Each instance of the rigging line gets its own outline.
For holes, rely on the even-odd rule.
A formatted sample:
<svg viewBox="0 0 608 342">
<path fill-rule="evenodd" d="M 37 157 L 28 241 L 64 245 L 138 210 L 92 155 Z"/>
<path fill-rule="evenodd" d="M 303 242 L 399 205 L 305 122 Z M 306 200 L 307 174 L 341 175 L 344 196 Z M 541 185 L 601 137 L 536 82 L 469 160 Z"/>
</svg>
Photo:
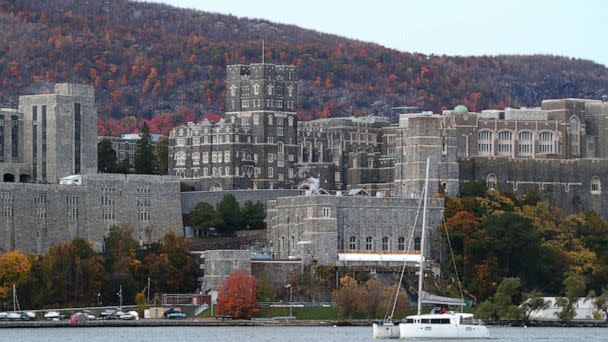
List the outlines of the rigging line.
<svg viewBox="0 0 608 342">
<path fill-rule="evenodd" d="M 445 219 L 443 216 L 442 220 L 448 244 L 453 265 L 460 293 L 461 299 L 464 303 L 464 296 L 463 291 L 459 277 L 458 271 L 456 266 L 455 259 L 453 252 L 447 227 Z M 463 306 L 461 306 L 461 313 L 463 310 Z"/>
<path fill-rule="evenodd" d="M 423 193 L 421 199 L 419 200 L 418 207 L 416 213 L 414 222 L 412 227 L 412 231 L 409 238 L 407 246 L 407 251 L 410 251 L 411 246 L 413 239 L 414 234 L 420 211 L 424 197 L 426 196 L 424 188 L 423 189 Z M 407 259 L 405 259 L 400 274 L 400 279 L 396 287 L 395 292 L 395 298 L 393 302 L 393 305 L 390 317 L 391 321 L 392 320 L 396 306 L 398 295 L 401 285 L 407 262 Z M 388 309 L 388 305 L 386 310 L 384 320 L 387 321 Z"/>
</svg>

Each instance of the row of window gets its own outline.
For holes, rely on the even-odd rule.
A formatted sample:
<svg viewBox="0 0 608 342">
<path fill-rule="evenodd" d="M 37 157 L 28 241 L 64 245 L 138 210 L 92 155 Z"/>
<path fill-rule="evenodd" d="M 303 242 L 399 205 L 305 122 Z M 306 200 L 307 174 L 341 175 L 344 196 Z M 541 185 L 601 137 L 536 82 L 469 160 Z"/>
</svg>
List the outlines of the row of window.
<svg viewBox="0 0 608 342">
<path fill-rule="evenodd" d="M 496 136 L 496 145 L 494 142 L 494 132 L 487 130 L 482 130 L 478 132 L 478 153 L 481 155 L 494 155 L 494 147 L 495 145 L 497 155 L 509 156 L 512 155 L 514 143 L 514 136 L 513 132 L 505 130 L 498 132 Z M 522 131 L 518 133 L 518 151 L 520 156 L 524 158 L 530 158 L 533 152 L 534 134 L 532 131 Z M 538 152 L 544 154 L 552 154 L 557 153 L 556 144 L 556 140 L 552 131 L 541 131 L 538 135 Z"/>
<path fill-rule="evenodd" d="M 359 246 L 356 235 L 349 238 L 349 243 L 348 245 L 350 250 L 358 250 Z M 375 250 L 374 245 L 374 241 L 373 237 L 369 236 L 365 238 L 365 250 Z M 381 250 L 390 250 L 390 238 L 386 236 L 382 238 L 381 246 Z M 405 245 L 405 237 L 399 237 L 397 247 L 398 250 L 405 250 L 406 246 Z M 420 250 L 420 238 L 416 237 L 414 243 L 414 250 Z"/>
<path fill-rule="evenodd" d="M 209 168 L 205 167 L 201 169 L 197 168 L 192 168 L 192 178 L 209 177 L 238 176 L 254 177 L 257 178 L 261 176 L 261 168 L 247 165 L 242 167 L 242 173 L 239 167 L 234 167 L 234 174 L 231 174 L 231 167 L 215 167 Z M 181 178 L 186 178 L 186 170 L 180 169 L 175 169 L 175 175 Z M 268 167 L 267 172 L 267 178 L 274 178 L 274 167 Z M 295 174 L 293 168 L 288 168 L 288 179 L 293 179 Z M 284 174 L 280 173 L 276 175 L 279 181 L 285 180 Z"/>
<path fill-rule="evenodd" d="M 590 193 L 593 195 L 597 195 L 601 194 L 601 181 L 597 176 L 593 176 L 590 182 Z M 495 174 L 491 173 L 486 178 L 486 185 L 489 190 L 492 190 L 497 189 L 498 184 L 498 180 Z"/>
</svg>

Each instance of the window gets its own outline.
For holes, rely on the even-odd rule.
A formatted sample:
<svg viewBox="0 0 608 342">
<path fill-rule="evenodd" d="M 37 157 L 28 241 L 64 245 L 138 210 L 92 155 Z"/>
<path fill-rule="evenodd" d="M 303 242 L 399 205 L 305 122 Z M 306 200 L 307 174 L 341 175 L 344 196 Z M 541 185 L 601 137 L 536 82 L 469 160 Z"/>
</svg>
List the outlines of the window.
<svg viewBox="0 0 608 342">
<path fill-rule="evenodd" d="M 193 165 L 199 165 L 200 163 L 200 153 L 196 152 L 192 154 L 192 157 Z"/>
<path fill-rule="evenodd" d="M 74 114 L 75 112 L 74 121 L 74 163 L 74 171 L 77 175 L 81 173 L 81 106 L 79 103 L 75 103 L 74 106 Z"/>
<path fill-rule="evenodd" d="M 399 237 L 398 240 L 398 250 L 402 250 L 401 251 L 405 250 L 405 238 L 403 237 Z"/>
<path fill-rule="evenodd" d="M 601 183 L 600 179 L 596 176 L 594 176 L 591 181 L 590 186 L 590 191 L 592 195 L 597 195 L 601 194 Z"/>
<path fill-rule="evenodd" d="M 489 174 L 487 177 L 486 182 L 486 186 L 488 190 L 495 190 L 497 187 L 497 177 L 493 174 Z"/>
<path fill-rule="evenodd" d="M 277 136 L 281 137 L 285 135 L 284 134 L 283 127 L 276 127 L 276 132 Z"/>
<path fill-rule="evenodd" d="M 327 218 L 331 216 L 331 212 L 330 208 L 326 207 L 323 207 L 321 210 L 321 217 L 323 217 Z"/>
<path fill-rule="evenodd" d="M 489 156 L 493 155 L 493 135 L 491 131 L 485 130 L 483 130 L 478 133 L 478 154 L 481 155 Z"/>
<path fill-rule="evenodd" d="M 357 240 L 355 236 L 351 236 L 349 240 L 349 249 L 352 250 L 356 250 L 357 248 Z"/>
<path fill-rule="evenodd" d="M 416 237 L 414 241 L 414 250 L 419 251 L 421 250 L 421 241 L 420 237 Z"/>
<path fill-rule="evenodd" d="M 367 236 L 369 237 L 366 237 L 366 250 L 372 250 L 373 248 L 373 240 L 371 236 Z"/>
<path fill-rule="evenodd" d="M 267 119 L 268 125 L 273 125 L 273 117 L 272 115 L 268 115 Z"/>
<path fill-rule="evenodd" d="M 391 156 L 395 155 L 395 148 L 389 148 L 387 149 L 387 153 L 390 157 Z"/>
<path fill-rule="evenodd" d="M 225 151 L 224 152 L 224 162 L 226 163 L 230 163 L 231 157 L 231 151 L 227 150 Z"/>
<path fill-rule="evenodd" d="M 382 240 L 382 250 L 385 251 L 389 250 L 389 238 L 387 237 L 383 237 Z"/>
<path fill-rule="evenodd" d="M 186 156 L 185 152 L 179 152 L 175 154 L 176 165 L 182 166 L 185 165 L 186 160 Z"/>
<path fill-rule="evenodd" d="M 578 118 L 579 117 L 573 116 L 570 118 L 569 129 L 569 133 L 571 141 L 571 151 L 573 155 L 579 155 L 580 153 L 580 122 Z"/>
<path fill-rule="evenodd" d="M 269 144 L 273 144 L 274 142 L 273 137 L 267 137 L 266 139 L 266 143 Z"/>
<path fill-rule="evenodd" d="M 335 182 L 340 182 L 341 174 L 340 172 L 335 172 Z"/>
<path fill-rule="evenodd" d="M 521 158 L 531 158 L 533 153 L 533 132 L 529 131 L 521 131 L 518 135 L 518 156 Z"/>
<path fill-rule="evenodd" d="M 513 133 L 510 131 L 500 131 L 497 136 L 498 137 L 497 154 L 503 156 L 510 156 L 512 152 L 513 140 Z"/>
<path fill-rule="evenodd" d="M 554 152 L 554 144 L 553 132 L 547 131 L 543 131 L 539 133 L 539 153 L 548 154 L 553 154 Z"/>
<path fill-rule="evenodd" d="M 274 176 L 274 172 L 272 171 L 274 171 L 272 167 L 268 167 L 268 178 L 273 178 Z"/>
<path fill-rule="evenodd" d="M 209 163 L 209 153 L 207 152 L 203 152 L 203 164 L 205 164 Z"/>
</svg>

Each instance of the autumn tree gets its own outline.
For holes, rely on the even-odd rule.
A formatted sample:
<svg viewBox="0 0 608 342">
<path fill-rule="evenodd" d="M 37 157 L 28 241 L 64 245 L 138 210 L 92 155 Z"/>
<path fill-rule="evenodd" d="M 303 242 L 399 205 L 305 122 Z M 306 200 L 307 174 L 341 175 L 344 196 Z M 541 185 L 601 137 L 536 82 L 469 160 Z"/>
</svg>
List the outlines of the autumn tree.
<svg viewBox="0 0 608 342">
<path fill-rule="evenodd" d="M 29 278 L 29 274 L 32 264 L 28 256 L 18 251 L 11 251 L 0 255 L 0 300 L 5 301 L 12 297 L 12 286 L 14 285 L 19 286 L 26 283 Z"/>
<path fill-rule="evenodd" d="M 217 313 L 235 318 L 249 319 L 255 315 L 259 310 L 257 300 L 257 282 L 255 278 L 247 272 L 243 270 L 236 270 L 224 283 L 218 294 L 217 303 Z"/>
<path fill-rule="evenodd" d="M 359 309 L 367 314 L 369 320 L 370 319 L 377 318 L 384 314 L 379 311 L 382 305 L 384 292 L 385 287 L 379 279 L 371 278 L 363 284 L 362 289 L 363 297 L 359 299 Z"/>
<path fill-rule="evenodd" d="M 347 275 L 340 278 L 340 289 L 336 290 L 332 293 L 332 297 L 337 306 L 339 313 L 344 317 L 348 317 L 348 319 L 352 319 L 352 315 L 359 307 L 359 303 L 363 296 L 362 289 L 354 278 Z"/>
<path fill-rule="evenodd" d="M 410 303 L 409 298 L 406 293 L 402 290 L 400 285 L 393 285 L 384 287 L 382 295 L 382 302 L 376 317 L 384 317 L 384 315 L 393 319 L 404 317 L 407 313 L 409 308 Z M 395 294 L 396 296 L 396 303 L 395 300 Z"/>
<path fill-rule="evenodd" d="M 116 293 L 121 285 L 123 286 L 123 298 L 127 303 L 134 299 L 136 292 L 141 290 L 137 288 L 136 274 L 140 270 L 142 263 L 137 257 L 137 253 L 139 246 L 138 242 L 133 238 L 133 227 L 122 224 L 111 227 L 108 234 L 104 239 L 104 244 L 105 248 L 103 254 L 107 280 L 103 285 L 103 292 L 104 302 L 109 303 L 118 303 L 118 299 Z"/>
<path fill-rule="evenodd" d="M 133 165 L 136 174 L 158 174 L 158 161 L 155 149 L 152 143 L 152 139 L 148 125 L 145 122 L 140 131 L 140 138 L 137 142 L 134 156 Z"/>
</svg>

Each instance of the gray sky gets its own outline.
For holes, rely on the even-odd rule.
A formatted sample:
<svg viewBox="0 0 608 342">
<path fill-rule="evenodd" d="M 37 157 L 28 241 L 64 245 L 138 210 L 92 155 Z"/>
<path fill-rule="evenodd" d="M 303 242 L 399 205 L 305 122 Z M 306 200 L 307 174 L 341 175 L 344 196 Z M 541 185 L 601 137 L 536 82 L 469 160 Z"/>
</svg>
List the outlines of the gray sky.
<svg viewBox="0 0 608 342">
<path fill-rule="evenodd" d="M 151 0 L 181 7 L 192 8 L 242 17 L 261 18 L 276 22 L 290 24 L 319 31 L 376 43 L 403 51 L 431 54 L 466 55 L 531 54 L 541 53 L 588 59 L 608 66 L 608 0 L 600 0 L 427 0 L 410 1 L 402 0 L 367 1 L 357 0 L 309 0 L 299 1 L 257 0 Z"/>
</svg>

